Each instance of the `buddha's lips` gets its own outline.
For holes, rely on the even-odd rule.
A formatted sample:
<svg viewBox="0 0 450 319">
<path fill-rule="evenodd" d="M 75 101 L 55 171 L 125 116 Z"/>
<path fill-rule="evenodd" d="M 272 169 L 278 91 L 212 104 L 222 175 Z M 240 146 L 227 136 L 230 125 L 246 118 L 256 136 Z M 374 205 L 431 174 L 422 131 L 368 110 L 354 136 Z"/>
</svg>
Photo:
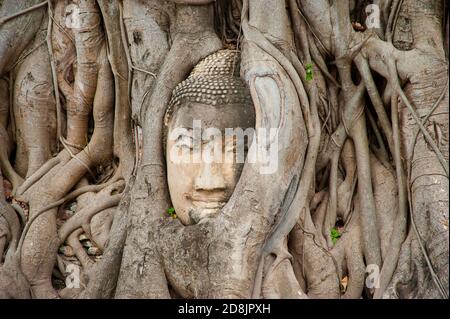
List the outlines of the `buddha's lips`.
<svg viewBox="0 0 450 319">
<path fill-rule="evenodd" d="M 226 202 L 230 199 L 229 198 L 228 192 L 218 191 L 205 191 L 197 192 L 193 191 L 195 192 L 188 192 L 184 194 L 185 198 L 193 202 L 197 202 L 202 204 L 205 203 L 211 202 L 218 203 Z"/>
<path fill-rule="evenodd" d="M 223 207 L 226 203 L 227 202 L 222 201 L 204 200 L 192 200 L 193 205 L 199 208 L 210 209 L 219 209 Z"/>
</svg>

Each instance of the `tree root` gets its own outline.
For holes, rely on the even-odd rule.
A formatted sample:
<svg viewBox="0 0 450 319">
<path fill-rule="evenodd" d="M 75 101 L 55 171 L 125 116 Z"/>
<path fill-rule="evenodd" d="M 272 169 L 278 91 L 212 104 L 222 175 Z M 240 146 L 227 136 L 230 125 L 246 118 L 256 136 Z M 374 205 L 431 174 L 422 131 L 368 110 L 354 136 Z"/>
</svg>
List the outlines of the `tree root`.
<svg viewBox="0 0 450 319">
<path fill-rule="evenodd" d="M 8 21 L 20 16 L 21 15 L 28 13 L 45 6 L 47 5 L 49 1 L 44 1 L 36 5 L 32 6 L 28 8 L 15 13 L 9 16 L 4 17 L 0 18 L 0 26 L 1 26 Z"/>
<path fill-rule="evenodd" d="M 90 268 L 94 265 L 94 261 L 92 261 L 81 244 L 79 240 L 79 236 L 83 233 L 83 229 L 79 228 L 74 231 L 71 232 L 67 239 L 67 243 L 73 250 L 75 255 L 78 259 L 80 262 L 82 266 L 84 271 L 89 271 Z M 65 238 L 64 240 L 60 240 L 60 242 L 65 242 Z"/>
<path fill-rule="evenodd" d="M 92 240 L 92 236 L 89 225 L 90 221 L 94 215 L 100 212 L 105 209 L 116 206 L 119 202 L 122 195 L 110 195 L 110 193 L 120 190 L 118 188 L 124 187 L 122 182 L 122 185 L 111 185 L 113 187 L 103 190 L 110 196 L 97 201 L 92 207 L 86 207 L 71 218 L 63 225 L 59 231 L 59 237 L 60 243 L 64 242 L 68 235 L 78 228 L 82 227 L 88 237 Z M 100 192 L 99 196 L 102 196 Z"/>
<path fill-rule="evenodd" d="M 24 181 L 17 190 L 16 193 L 17 196 L 23 195 L 27 190 L 37 182 L 53 168 L 59 164 L 60 164 L 61 160 L 62 159 L 58 156 L 50 159 Z"/>
</svg>

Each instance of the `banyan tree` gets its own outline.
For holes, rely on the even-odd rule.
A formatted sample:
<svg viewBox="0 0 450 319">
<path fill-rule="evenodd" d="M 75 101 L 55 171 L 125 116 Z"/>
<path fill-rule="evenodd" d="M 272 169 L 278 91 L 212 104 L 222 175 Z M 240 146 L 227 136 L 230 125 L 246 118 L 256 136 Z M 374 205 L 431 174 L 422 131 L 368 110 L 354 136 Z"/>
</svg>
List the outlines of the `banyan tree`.
<svg viewBox="0 0 450 319">
<path fill-rule="evenodd" d="M 0 0 L 0 297 L 9 298 L 448 298 L 449 216 L 449 138 L 448 51 L 449 26 L 448 1 L 441 0 L 221 0 Z"/>
</svg>

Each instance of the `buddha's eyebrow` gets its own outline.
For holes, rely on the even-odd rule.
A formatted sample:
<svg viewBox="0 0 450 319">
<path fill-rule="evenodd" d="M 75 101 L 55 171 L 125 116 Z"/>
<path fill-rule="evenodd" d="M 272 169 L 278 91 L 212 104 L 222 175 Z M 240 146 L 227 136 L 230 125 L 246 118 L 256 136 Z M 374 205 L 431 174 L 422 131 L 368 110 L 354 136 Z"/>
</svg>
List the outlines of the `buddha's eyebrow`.
<svg viewBox="0 0 450 319">
<path fill-rule="evenodd" d="M 183 128 L 178 135 L 179 137 L 183 136 L 192 137 L 193 135 L 193 129 L 188 127 L 183 127 Z"/>
</svg>

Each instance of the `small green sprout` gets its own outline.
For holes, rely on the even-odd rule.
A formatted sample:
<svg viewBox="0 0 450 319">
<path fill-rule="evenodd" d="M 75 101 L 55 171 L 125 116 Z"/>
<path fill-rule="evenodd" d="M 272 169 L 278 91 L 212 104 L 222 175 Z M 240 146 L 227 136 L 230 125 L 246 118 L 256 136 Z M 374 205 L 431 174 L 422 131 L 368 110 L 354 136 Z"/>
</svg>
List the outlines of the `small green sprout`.
<svg viewBox="0 0 450 319">
<path fill-rule="evenodd" d="M 309 63 L 305 65 L 306 69 L 306 81 L 310 82 L 313 78 L 313 64 Z"/>
<path fill-rule="evenodd" d="M 331 235 L 331 239 L 334 245 L 337 241 L 341 236 L 342 235 L 336 228 L 332 228 L 331 230 L 330 237 Z"/>
<path fill-rule="evenodd" d="M 174 208 L 172 207 L 167 209 L 167 213 L 173 218 L 175 218 L 173 219 L 177 218 L 177 216 Z"/>
</svg>

